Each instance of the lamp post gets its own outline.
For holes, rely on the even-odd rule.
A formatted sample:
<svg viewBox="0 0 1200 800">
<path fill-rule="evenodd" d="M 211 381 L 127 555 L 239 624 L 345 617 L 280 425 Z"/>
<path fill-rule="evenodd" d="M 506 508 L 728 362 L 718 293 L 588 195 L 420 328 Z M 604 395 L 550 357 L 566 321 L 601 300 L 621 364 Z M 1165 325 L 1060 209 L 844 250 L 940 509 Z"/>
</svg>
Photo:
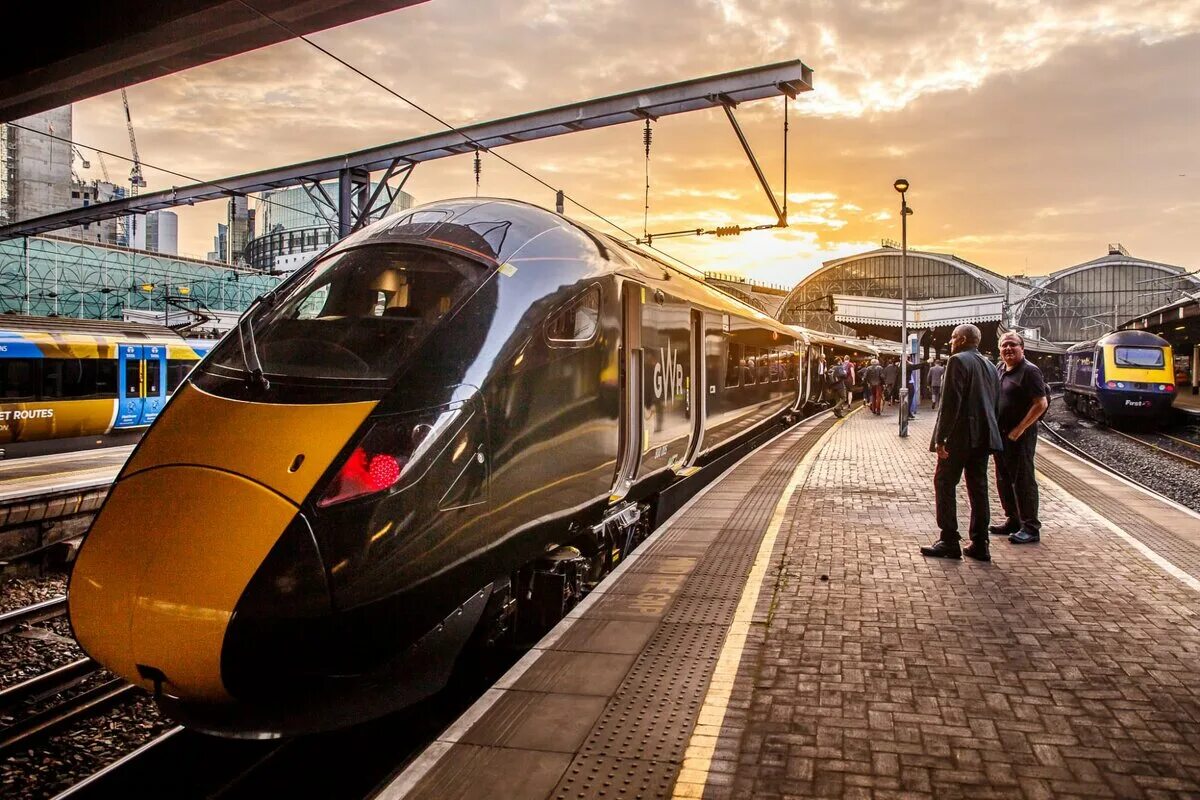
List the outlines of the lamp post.
<svg viewBox="0 0 1200 800">
<path fill-rule="evenodd" d="M 900 382 L 899 395 L 900 399 L 899 418 L 899 437 L 907 437 L 909 417 L 908 406 L 907 370 L 908 350 L 907 307 L 907 217 L 912 213 L 906 202 L 906 193 L 909 188 L 909 182 L 904 178 L 899 178 L 894 183 L 894 188 L 901 196 L 902 245 L 901 276 L 902 311 L 901 330 L 901 345 Z"/>
</svg>

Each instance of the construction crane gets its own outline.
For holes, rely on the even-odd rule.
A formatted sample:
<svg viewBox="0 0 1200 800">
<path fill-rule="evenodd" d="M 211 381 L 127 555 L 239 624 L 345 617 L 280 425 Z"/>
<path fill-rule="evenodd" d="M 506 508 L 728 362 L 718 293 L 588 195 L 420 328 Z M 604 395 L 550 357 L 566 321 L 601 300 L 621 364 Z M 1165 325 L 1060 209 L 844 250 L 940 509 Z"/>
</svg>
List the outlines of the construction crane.
<svg viewBox="0 0 1200 800">
<path fill-rule="evenodd" d="M 122 88 L 121 93 L 127 124 L 133 162 L 133 166 L 130 174 L 131 196 L 137 196 L 139 188 L 146 187 L 147 183 L 142 175 L 141 164 L 137 148 L 135 135 L 126 90 Z"/>
<path fill-rule="evenodd" d="M 104 181 L 111 184 L 111 180 L 103 154 L 99 151 L 97 151 L 98 158 Z"/>
</svg>

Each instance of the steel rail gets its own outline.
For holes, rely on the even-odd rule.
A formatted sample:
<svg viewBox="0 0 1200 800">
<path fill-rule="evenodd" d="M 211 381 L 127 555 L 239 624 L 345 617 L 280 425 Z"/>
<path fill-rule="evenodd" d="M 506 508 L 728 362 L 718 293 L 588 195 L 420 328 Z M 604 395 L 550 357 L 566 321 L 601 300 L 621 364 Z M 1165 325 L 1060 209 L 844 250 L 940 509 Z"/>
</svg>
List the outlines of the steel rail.
<svg viewBox="0 0 1200 800">
<path fill-rule="evenodd" d="M 1155 444 L 1137 436 L 1109 427 L 1108 431 L 1170 456 L 1193 466 L 1200 467 L 1200 461 L 1196 460 Z"/>
<path fill-rule="evenodd" d="M 1068 450 L 1073 454 L 1124 480 L 1136 485 L 1158 497 L 1168 498 L 1156 489 L 1128 474 L 1119 470 L 1070 441 L 1059 433 L 1050 428 L 1044 421 L 1038 421 L 1040 433 L 1047 434 L 1053 439 L 1054 443 Z"/>
<path fill-rule="evenodd" d="M 1196 450 L 1200 451 L 1200 443 L 1193 442 L 1182 438 L 1163 433 L 1158 434 L 1172 441 Z"/>
<path fill-rule="evenodd" d="M 85 657 L 6 688 L 0 692 L 0 713 L 23 703 L 36 703 L 77 685 L 87 677 L 100 671 L 100 665 L 92 659 Z"/>
<path fill-rule="evenodd" d="M 141 692 L 139 688 L 120 679 L 114 678 L 60 704 L 28 717 L 0 731 L 0 761 L 6 758 L 14 751 L 26 746 L 36 739 L 47 735 L 69 724 L 99 713 Z"/>
<path fill-rule="evenodd" d="M 0 634 L 8 633 L 24 624 L 31 624 L 55 618 L 65 614 L 67 601 L 66 596 L 60 596 L 33 605 L 0 614 Z"/>
</svg>

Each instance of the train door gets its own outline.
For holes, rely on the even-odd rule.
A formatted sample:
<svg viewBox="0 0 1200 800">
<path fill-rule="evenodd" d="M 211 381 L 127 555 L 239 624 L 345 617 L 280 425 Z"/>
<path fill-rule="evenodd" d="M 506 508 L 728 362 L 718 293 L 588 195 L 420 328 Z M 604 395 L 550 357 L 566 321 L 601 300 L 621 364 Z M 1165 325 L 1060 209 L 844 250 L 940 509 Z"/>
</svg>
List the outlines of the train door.
<svg viewBox="0 0 1200 800">
<path fill-rule="evenodd" d="M 135 427 L 141 424 L 144 409 L 143 390 L 142 346 L 130 345 L 121 345 L 118 349 L 118 408 L 115 428 Z"/>
<path fill-rule="evenodd" d="M 706 402 L 708 377 L 706 367 L 706 337 L 704 311 L 692 309 L 690 313 L 691 323 L 691 348 L 692 352 L 690 396 L 691 416 L 691 430 L 689 447 L 683 465 L 690 470 L 703 445 L 704 423 L 706 416 Z"/>
<path fill-rule="evenodd" d="M 642 304 L 642 321 L 641 338 L 644 356 L 643 371 L 643 424 L 644 448 L 640 469 L 646 472 L 684 467 L 693 433 L 693 409 L 692 310 L 689 304 L 660 290 L 654 290 Z"/>
<path fill-rule="evenodd" d="M 625 282 L 622 291 L 622 321 L 623 339 L 621 348 L 622 370 L 622 387 L 620 405 L 620 442 L 617 462 L 618 466 L 611 497 L 613 501 L 623 498 L 630 490 L 636 478 L 644 444 L 642 408 L 644 361 L 641 333 L 642 297 L 645 288 L 633 282 Z"/>
<path fill-rule="evenodd" d="M 139 424 L 148 425 L 156 419 L 166 401 L 167 347 L 160 345 L 142 346 L 142 362 L 143 378 L 142 382 L 143 396 L 142 415 Z"/>
</svg>

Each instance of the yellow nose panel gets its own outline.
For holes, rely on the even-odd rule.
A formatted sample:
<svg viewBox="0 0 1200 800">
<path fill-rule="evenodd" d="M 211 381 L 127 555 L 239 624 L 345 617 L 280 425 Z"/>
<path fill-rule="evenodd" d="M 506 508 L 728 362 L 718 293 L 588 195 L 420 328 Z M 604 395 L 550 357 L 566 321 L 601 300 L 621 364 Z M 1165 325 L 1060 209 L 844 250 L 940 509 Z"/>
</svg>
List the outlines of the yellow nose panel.
<svg viewBox="0 0 1200 800">
<path fill-rule="evenodd" d="M 76 636 L 88 654 L 124 678 L 153 690 L 153 685 L 138 675 L 138 663 L 166 674 L 165 692 L 196 702 L 218 702 L 229 699 L 220 678 L 220 657 L 226 626 L 245 587 L 296 513 L 296 507 L 266 488 L 235 475 L 196 467 L 168 467 L 139 473 L 117 484 L 81 549 L 73 570 L 69 596 L 70 617 Z"/>
<path fill-rule="evenodd" d="M 299 405 L 252 403 L 217 397 L 186 383 L 145 437 L 125 468 L 124 477 L 159 466 L 184 464 L 209 466 L 245 476 L 272 488 L 296 503 L 301 503 L 328 466 L 375 406 L 374 401 L 340 404 Z"/>
</svg>

